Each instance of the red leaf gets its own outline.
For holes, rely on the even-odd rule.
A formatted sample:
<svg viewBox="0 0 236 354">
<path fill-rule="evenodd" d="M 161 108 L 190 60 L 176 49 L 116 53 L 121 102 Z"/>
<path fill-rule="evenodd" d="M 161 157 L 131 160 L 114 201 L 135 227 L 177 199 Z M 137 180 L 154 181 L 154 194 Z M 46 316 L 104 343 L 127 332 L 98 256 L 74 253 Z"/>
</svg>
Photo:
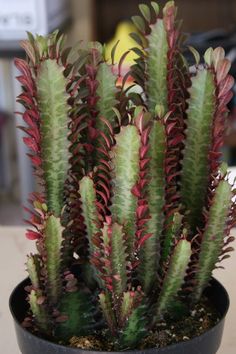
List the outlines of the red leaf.
<svg viewBox="0 0 236 354">
<path fill-rule="evenodd" d="M 86 68 L 86 70 L 88 74 L 90 77 L 90 78 L 95 79 L 96 74 L 96 70 L 92 65 L 88 65 L 87 63 Z"/>
<path fill-rule="evenodd" d="M 119 274 L 115 274 L 117 275 L 113 275 L 113 278 L 117 281 L 121 281 L 121 278 Z"/>
<path fill-rule="evenodd" d="M 93 107 L 96 105 L 99 99 L 99 97 L 95 97 L 92 96 L 88 97 L 88 104 Z"/>
<path fill-rule="evenodd" d="M 27 154 L 31 160 L 33 164 L 33 165 L 37 167 L 41 165 L 42 161 L 40 157 L 39 156 L 35 156 L 30 154 Z"/>
<path fill-rule="evenodd" d="M 28 113 L 28 111 L 26 111 L 23 115 L 23 119 L 28 126 L 33 129 L 37 129 L 37 126 L 35 122 Z"/>
<path fill-rule="evenodd" d="M 33 151 L 36 153 L 38 153 L 39 152 L 39 148 L 37 144 L 33 138 L 25 137 L 24 136 L 23 140 L 26 145 Z"/>
<path fill-rule="evenodd" d="M 137 215 L 139 219 L 143 218 L 148 211 L 149 207 L 148 209 L 148 205 L 141 205 L 143 206 L 139 206 L 137 209 Z"/>
<path fill-rule="evenodd" d="M 142 146 L 140 150 L 140 155 L 141 159 L 144 159 L 146 154 L 147 154 L 147 153 L 149 149 L 149 145 L 145 145 L 147 146 Z"/>
<path fill-rule="evenodd" d="M 220 91 L 219 96 L 219 98 L 223 97 L 227 92 L 231 90 L 234 85 L 234 78 L 232 76 L 228 75 L 225 80 L 222 81 L 219 86 Z"/>
<path fill-rule="evenodd" d="M 148 234 L 147 234 L 142 237 L 138 243 L 138 247 L 140 248 L 144 243 L 146 240 L 150 238 L 150 237 L 154 234 L 150 233 Z"/>
<path fill-rule="evenodd" d="M 132 189 L 131 191 L 133 195 L 135 195 L 137 197 L 141 197 L 142 194 L 141 193 L 140 189 L 138 185 L 135 185 Z"/>
<path fill-rule="evenodd" d="M 174 127 L 176 126 L 176 122 L 175 122 L 168 124 L 166 128 L 167 134 L 169 135 Z"/>
<path fill-rule="evenodd" d="M 34 104 L 32 98 L 33 97 L 26 94 L 28 93 L 23 93 L 19 95 L 17 99 L 17 100 L 22 101 L 29 106 L 32 106 Z"/>
<path fill-rule="evenodd" d="M 218 65 L 217 71 L 216 76 L 217 74 L 217 82 L 219 83 L 223 80 L 225 79 L 228 74 L 231 67 L 231 62 L 226 57 L 225 59 L 221 61 Z"/>
<path fill-rule="evenodd" d="M 93 127 L 91 125 L 88 129 L 89 133 L 90 140 L 91 138 L 92 140 L 97 138 L 98 134 L 97 130 Z"/>
<path fill-rule="evenodd" d="M 150 130 L 148 127 L 142 134 L 141 141 L 142 139 L 142 144 L 145 145 L 147 145 L 149 136 Z"/>
<path fill-rule="evenodd" d="M 140 161 L 140 166 L 141 170 L 145 169 L 145 168 L 149 162 L 150 160 L 150 158 L 146 158 L 148 159 L 144 159 Z"/>
<path fill-rule="evenodd" d="M 96 193 L 101 196 L 101 197 L 103 200 L 106 206 L 108 203 L 108 199 L 106 195 L 104 195 L 106 194 L 101 191 L 97 190 Z"/>
<path fill-rule="evenodd" d="M 56 318 L 56 322 L 58 323 L 62 323 L 67 321 L 68 320 L 68 316 L 66 315 L 60 315 L 60 316 Z"/>
<path fill-rule="evenodd" d="M 31 230 L 27 230 L 26 235 L 26 237 L 30 240 L 37 240 L 41 238 L 41 234 L 37 232 L 35 232 Z"/>
<path fill-rule="evenodd" d="M 24 60 L 17 58 L 14 61 L 14 63 L 18 70 L 23 74 L 28 77 L 31 77 L 31 74 L 30 69 L 28 63 Z"/>
</svg>

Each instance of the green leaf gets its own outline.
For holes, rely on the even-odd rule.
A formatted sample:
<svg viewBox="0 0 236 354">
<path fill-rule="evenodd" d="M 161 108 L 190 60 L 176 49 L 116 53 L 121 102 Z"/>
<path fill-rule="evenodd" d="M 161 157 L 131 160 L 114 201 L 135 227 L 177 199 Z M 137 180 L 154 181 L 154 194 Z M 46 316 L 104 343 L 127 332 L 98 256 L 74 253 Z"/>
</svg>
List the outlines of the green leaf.
<svg viewBox="0 0 236 354">
<path fill-rule="evenodd" d="M 56 304 L 61 294 L 62 287 L 61 272 L 61 255 L 62 239 L 62 235 L 63 229 L 61 225 L 60 219 L 52 215 L 51 214 L 46 221 L 44 232 L 45 241 L 44 239 L 46 253 L 46 257 L 45 264 L 47 272 L 47 279 L 48 295 L 50 300 L 52 304 Z"/>
<path fill-rule="evenodd" d="M 205 230 L 202 236 L 201 249 L 200 251 L 198 269 L 196 275 L 196 280 L 197 284 L 195 289 L 193 292 L 194 299 L 197 301 L 201 298 L 202 292 L 209 282 L 216 264 L 221 253 L 224 245 L 224 241 L 225 231 L 227 227 L 227 217 L 229 213 L 232 202 L 232 198 L 233 196 L 230 185 L 228 181 L 222 180 L 217 187 L 215 193 L 212 204 L 209 211 L 208 219 Z"/>
<path fill-rule="evenodd" d="M 209 66 L 210 67 L 212 65 L 213 61 L 213 54 L 214 52 L 212 47 L 211 47 L 207 49 L 204 55 L 204 59 L 205 61 Z"/>
<path fill-rule="evenodd" d="M 200 61 L 201 57 L 200 59 L 200 55 L 199 53 L 194 47 L 190 46 L 188 47 L 194 57 L 196 65 L 199 65 Z"/>
<path fill-rule="evenodd" d="M 60 216 L 63 205 L 63 200 L 64 184 L 67 177 L 69 153 L 68 148 L 69 144 L 68 139 L 69 132 L 68 125 L 68 115 L 69 107 L 67 103 L 68 97 L 66 90 L 67 82 L 63 74 L 63 68 L 59 66 L 55 60 L 50 60 L 50 59 L 41 63 L 37 80 L 38 98 L 38 103 L 41 119 L 40 129 L 41 137 L 41 147 L 42 167 L 44 176 L 46 193 L 46 204 L 48 205 L 49 211 L 52 211 L 56 216 Z"/>
<path fill-rule="evenodd" d="M 183 284 L 189 262 L 190 262 L 191 252 L 191 243 L 186 240 L 180 240 L 175 247 L 175 248 L 171 257 L 169 266 L 166 274 L 164 280 L 160 295 L 158 300 L 157 307 L 157 320 L 167 312 L 169 308 L 172 308 L 176 297 Z"/>
<path fill-rule="evenodd" d="M 83 50 L 81 41 L 78 41 L 71 49 L 67 59 L 67 62 L 74 65 L 76 62 L 82 58 L 80 57 L 84 58 L 88 56 L 88 52 L 84 49 Z M 63 35 L 60 39 L 60 40 L 57 45 L 59 54 L 63 50 L 64 44 L 65 43 L 63 43 L 65 39 Z"/>
<path fill-rule="evenodd" d="M 160 118 L 163 118 L 165 115 L 165 109 L 163 105 L 156 105 L 155 110 L 155 115 Z"/>
<path fill-rule="evenodd" d="M 35 43 L 36 43 L 39 53 L 40 58 L 44 57 L 42 56 L 47 56 L 48 52 L 48 38 L 40 35 L 36 35 Z"/>
<path fill-rule="evenodd" d="M 67 341 L 74 336 L 86 336 L 93 332 L 95 324 L 94 315 L 94 309 L 92 304 L 92 300 L 91 296 L 86 293 L 81 291 L 76 291 L 78 292 L 66 293 L 62 298 L 59 307 L 60 315 L 68 317 L 64 322 L 58 323 L 55 330 L 55 334 L 58 339 Z"/>
<path fill-rule="evenodd" d="M 111 51 L 111 61 L 114 66 L 115 61 L 116 51 L 118 46 L 120 42 L 119 39 L 113 47 Z"/>
<path fill-rule="evenodd" d="M 125 226 L 124 230 L 128 238 L 127 242 L 128 248 L 128 253 L 132 252 L 134 243 L 135 231 L 136 231 L 135 222 L 137 199 L 132 193 L 132 189 L 139 180 L 139 151 L 141 144 L 139 133 L 136 127 L 131 125 L 122 128 L 120 133 L 116 137 L 116 144 L 112 150 L 112 164 L 114 167 L 113 186 L 113 194 L 111 210 L 114 219 L 117 223 Z"/>
<path fill-rule="evenodd" d="M 168 10 L 171 8 L 175 8 L 176 11 L 177 9 L 175 7 L 175 1 L 174 1 L 170 0 L 172 1 L 167 1 L 167 3 L 165 5 L 163 9 L 163 15 L 166 16 L 168 15 Z"/>
<path fill-rule="evenodd" d="M 134 32 L 130 33 L 129 35 L 139 46 L 143 47 L 143 41 L 141 37 L 138 33 Z"/>
<path fill-rule="evenodd" d="M 100 42 L 96 41 L 93 41 L 86 43 L 87 49 L 92 50 L 90 49 L 95 49 L 97 50 L 97 54 L 99 54 L 99 60 L 102 60 L 103 50 L 104 49 L 102 44 Z"/>
<path fill-rule="evenodd" d="M 49 318 L 49 317 L 43 304 L 39 304 L 38 302 L 39 298 L 36 291 L 32 289 L 29 295 L 29 300 L 30 308 L 32 312 L 33 316 L 38 328 L 41 332 L 46 334 L 49 335 L 50 328 L 49 323 L 50 323 Z"/>
<path fill-rule="evenodd" d="M 151 4 L 156 14 L 156 16 L 158 16 L 160 11 L 160 8 L 157 2 L 151 1 Z"/>
<path fill-rule="evenodd" d="M 145 23 L 142 17 L 138 16 L 132 16 L 132 18 L 131 18 L 133 23 L 138 30 L 139 31 L 142 33 L 145 33 L 146 28 Z"/>
<path fill-rule="evenodd" d="M 86 63 L 88 62 L 89 55 L 88 51 L 84 50 L 80 50 L 75 52 L 75 48 L 73 48 L 67 60 L 68 60 L 69 63 L 73 64 L 73 72 L 77 74 L 77 72 L 80 72 L 82 68 L 84 68 Z"/>
<path fill-rule="evenodd" d="M 140 3 L 139 8 L 143 16 L 146 20 L 149 23 L 151 20 L 151 14 L 149 6 L 145 4 L 141 4 Z"/>
<path fill-rule="evenodd" d="M 29 42 L 33 45 L 34 45 L 35 41 L 34 35 L 30 32 L 27 31 L 27 33 L 26 31 Z"/>
<path fill-rule="evenodd" d="M 167 35 L 163 20 L 159 19 L 152 27 L 150 35 L 147 38 L 149 43 L 147 63 L 147 72 L 148 76 L 147 85 L 148 107 L 151 113 L 155 114 L 155 109 L 157 105 L 163 106 L 165 114 L 168 112 L 168 99 L 167 76 L 167 69 L 168 61 L 167 57 L 169 48 L 168 44 Z"/>
<path fill-rule="evenodd" d="M 149 165 L 148 176 L 150 180 L 147 187 L 147 191 L 149 206 L 149 210 L 151 218 L 146 224 L 147 233 L 152 233 L 153 235 L 145 241 L 140 254 L 141 260 L 139 268 L 139 278 L 141 282 L 143 290 L 147 293 L 151 290 L 152 286 L 156 281 L 156 275 L 160 258 L 160 240 L 163 229 L 164 217 L 165 191 L 164 158 L 165 159 L 166 144 L 165 129 L 163 123 L 160 121 L 154 121 L 149 136 L 149 144 L 150 146 L 147 158 L 151 158 Z"/>
<path fill-rule="evenodd" d="M 228 171 L 228 164 L 226 162 L 222 162 L 220 166 L 219 167 L 219 172 L 222 177 L 226 176 Z"/>
<path fill-rule="evenodd" d="M 187 122 L 186 139 L 183 162 L 181 190 L 183 203 L 186 208 L 189 212 L 187 216 L 188 221 L 193 232 L 196 226 L 200 226 L 202 216 L 202 212 L 206 197 L 209 174 L 209 165 L 208 156 L 212 139 L 212 128 L 215 110 L 216 107 L 214 74 L 206 69 L 202 69 L 197 72 L 196 76 L 192 77 L 192 86 L 189 91 L 190 95 L 188 102 L 189 107 L 187 112 L 188 116 Z"/>
</svg>

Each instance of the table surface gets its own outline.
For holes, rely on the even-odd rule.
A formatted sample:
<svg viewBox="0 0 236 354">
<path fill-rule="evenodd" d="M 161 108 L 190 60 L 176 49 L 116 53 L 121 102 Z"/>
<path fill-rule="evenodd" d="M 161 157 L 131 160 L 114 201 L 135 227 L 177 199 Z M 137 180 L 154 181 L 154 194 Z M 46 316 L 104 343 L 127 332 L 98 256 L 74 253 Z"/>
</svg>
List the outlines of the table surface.
<svg viewBox="0 0 236 354">
<path fill-rule="evenodd" d="M 8 308 L 8 301 L 10 293 L 17 283 L 21 281 L 26 275 L 24 264 L 26 259 L 26 255 L 34 250 L 34 243 L 25 239 L 23 227 L 0 227 L 0 281 L 1 285 L 0 298 L 0 354 L 20 354 L 16 341 L 12 320 Z M 234 283 L 235 279 L 236 257 L 236 253 L 234 253 L 230 259 L 225 261 L 226 270 L 217 270 L 215 273 L 215 277 L 220 280 L 227 289 L 231 298 L 231 306 L 227 318 L 222 346 L 218 352 L 218 354 L 236 354 L 236 337 L 235 333 L 236 323 L 236 288 Z"/>
</svg>

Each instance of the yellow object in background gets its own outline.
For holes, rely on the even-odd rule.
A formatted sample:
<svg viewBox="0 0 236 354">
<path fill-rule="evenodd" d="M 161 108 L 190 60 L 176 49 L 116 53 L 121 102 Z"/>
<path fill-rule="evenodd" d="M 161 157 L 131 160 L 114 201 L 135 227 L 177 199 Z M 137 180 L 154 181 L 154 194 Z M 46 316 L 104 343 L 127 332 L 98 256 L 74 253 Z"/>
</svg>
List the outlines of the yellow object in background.
<svg viewBox="0 0 236 354">
<path fill-rule="evenodd" d="M 136 32 L 136 29 L 132 23 L 127 21 L 122 21 L 117 27 L 117 29 L 114 37 L 106 46 L 105 54 L 107 62 L 111 64 L 111 52 L 113 48 L 119 40 L 119 43 L 116 49 L 114 61 L 115 60 L 116 65 L 119 61 L 122 55 L 129 50 L 134 47 L 138 47 L 137 43 L 128 35 L 132 32 Z M 124 63 L 124 67 L 129 67 L 134 64 L 134 60 L 138 57 L 137 56 L 133 51 L 129 51 L 131 52 L 126 56 Z"/>
</svg>

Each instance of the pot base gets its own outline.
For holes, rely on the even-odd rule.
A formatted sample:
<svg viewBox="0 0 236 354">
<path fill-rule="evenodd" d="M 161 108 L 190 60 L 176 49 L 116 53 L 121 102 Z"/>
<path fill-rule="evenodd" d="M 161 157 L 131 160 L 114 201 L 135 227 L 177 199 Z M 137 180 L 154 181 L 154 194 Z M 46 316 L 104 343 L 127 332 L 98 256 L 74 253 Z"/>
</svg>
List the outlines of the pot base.
<svg viewBox="0 0 236 354">
<path fill-rule="evenodd" d="M 221 317 L 220 321 L 212 328 L 203 334 L 185 342 L 182 342 L 162 348 L 157 348 L 141 350 L 130 350 L 129 353 L 146 354 L 216 354 L 221 344 L 225 318 L 229 307 L 229 298 L 227 293 L 223 286 L 219 282 L 212 278 L 211 285 L 206 290 L 205 294 L 212 303 Z M 28 304 L 26 300 L 26 293 L 24 289 L 29 284 L 29 280 L 27 278 L 15 288 L 10 298 L 10 308 L 14 321 L 18 344 L 22 354 L 92 354 L 101 353 L 106 354 L 110 352 L 103 351 L 97 352 L 68 347 L 53 343 L 36 336 L 25 329 L 21 324 L 25 317 L 28 310 Z M 112 352 L 117 354 L 120 352 Z"/>
</svg>

